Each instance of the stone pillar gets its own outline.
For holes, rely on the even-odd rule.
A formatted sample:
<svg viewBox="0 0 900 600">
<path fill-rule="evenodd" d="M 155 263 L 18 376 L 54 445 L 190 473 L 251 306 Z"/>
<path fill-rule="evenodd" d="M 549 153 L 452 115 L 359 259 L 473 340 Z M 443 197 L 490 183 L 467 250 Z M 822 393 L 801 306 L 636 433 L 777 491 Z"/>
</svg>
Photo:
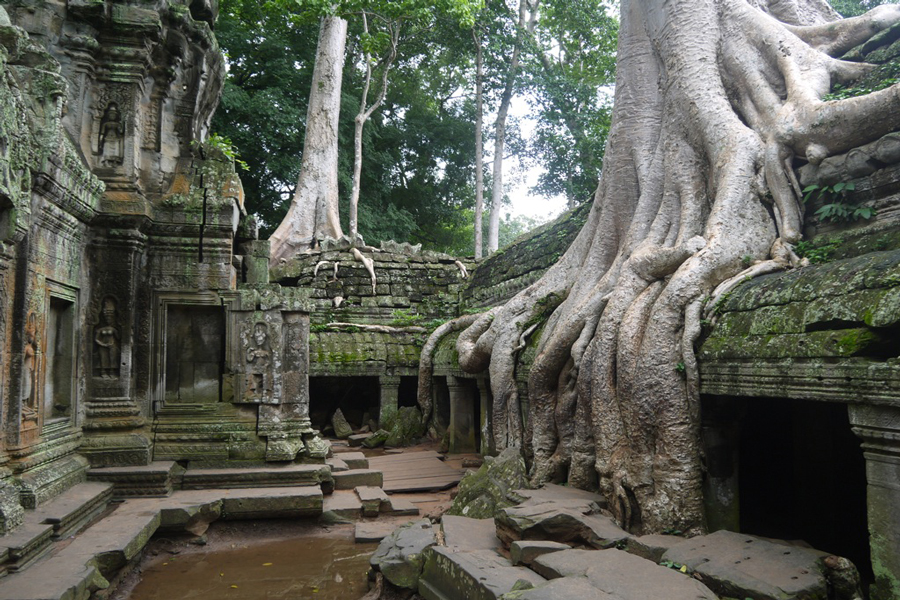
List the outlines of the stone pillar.
<svg viewBox="0 0 900 600">
<path fill-rule="evenodd" d="M 86 361 L 88 395 L 85 404 L 84 440 L 79 450 L 95 467 L 147 465 L 151 459 L 151 444 L 146 432 L 146 417 L 135 399 L 134 341 L 136 324 L 137 281 L 147 236 L 136 230 L 123 229 L 109 231 L 96 239 L 89 249 L 92 274 L 91 300 L 84 334 L 88 341 L 89 352 Z"/>
<path fill-rule="evenodd" d="M 449 452 L 454 453 L 464 453 L 477 451 L 476 440 L 477 423 L 475 422 L 474 405 L 474 394 L 472 388 L 462 379 L 452 376 L 447 377 L 450 400 Z"/>
<path fill-rule="evenodd" d="M 895 600 L 900 597 L 900 407 L 861 405 L 849 405 L 849 416 L 853 431 L 862 441 L 862 447 L 866 461 L 868 522 L 872 565 L 876 582 L 870 589 L 870 597 L 874 600 Z"/>
<path fill-rule="evenodd" d="M 489 382 L 486 377 L 480 377 L 476 380 L 480 396 L 480 404 L 479 427 L 481 432 L 480 447 L 479 452 L 483 455 L 491 455 L 495 454 L 495 449 L 492 442 L 491 429 L 492 403 L 492 397 Z"/>
<path fill-rule="evenodd" d="M 388 428 L 398 410 L 400 377 L 390 374 L 379 375 L 380 394 L 379 417 L 379 426 L 382 428 Z"/>
<path fill-rule="evenodd" d="M 708 532 L 723 530 L 740 532 L 739 473 L 738 464 L 739 458 L 740 424 L 735 402 L 726 402 L 716 398 L 704 399 L 702 410 L 701 438 L 706 458 L 707 476 L 704 480 L 704 501 Z"/>
</svg>

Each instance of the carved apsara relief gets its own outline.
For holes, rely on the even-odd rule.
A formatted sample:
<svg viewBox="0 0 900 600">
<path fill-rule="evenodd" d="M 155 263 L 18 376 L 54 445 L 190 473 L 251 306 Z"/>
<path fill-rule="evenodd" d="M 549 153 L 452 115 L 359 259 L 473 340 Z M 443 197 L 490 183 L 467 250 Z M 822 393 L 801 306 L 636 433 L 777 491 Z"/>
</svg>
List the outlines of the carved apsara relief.
<svg viewBox="0 0 900 600">
<path fill-rule="evenodd" d="M 121 339 L 117 308 L 118 304 L 115 298 L 111 296 L 107 296 L 102 300 L 94 331 L 95 358 L 94 365 L 94 376 L 104 379 L 119 379 L 120 373 Z"/>
</svg>

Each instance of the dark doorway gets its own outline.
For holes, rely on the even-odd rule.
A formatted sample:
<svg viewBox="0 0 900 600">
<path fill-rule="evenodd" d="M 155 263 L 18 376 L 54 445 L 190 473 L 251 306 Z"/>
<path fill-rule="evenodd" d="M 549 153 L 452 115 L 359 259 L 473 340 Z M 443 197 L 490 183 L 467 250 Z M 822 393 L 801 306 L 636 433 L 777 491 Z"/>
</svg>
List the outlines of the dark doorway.
<svg viewBox="0 0 900 600">
<path fill-rule="evenodd" d="M 867 525 L 865 462 L 858 438 L 851 432 L 846 405 L 781 399 L 734 400 L 736 409 L 743 409 L 739 449 L 740 524 L 742 532 L 763 536 L 791 540 L 804 540 L 817 549 L 843 556 L 853 561 L 864 580 L 872 580 Z"/>
<path fill-rule="evenodd" d="M 398 392 L 398 407 L 414 407 L 418 406 L 418 402 L 417 398 L 418 392 L 418 377 L 412 376 L 402 376 Z"/>
<path fill-rule="evenodd" d="M 322 429 L 331 424 L 331 419 L 336 410 L 340 409 L 352 427 L 357 428 L 367 424 L 368 419 L 377 419 L 379 414 L 380 390 L 378 377 L 310 377 L 310 417 L 314 427 Z"/>
</svg>

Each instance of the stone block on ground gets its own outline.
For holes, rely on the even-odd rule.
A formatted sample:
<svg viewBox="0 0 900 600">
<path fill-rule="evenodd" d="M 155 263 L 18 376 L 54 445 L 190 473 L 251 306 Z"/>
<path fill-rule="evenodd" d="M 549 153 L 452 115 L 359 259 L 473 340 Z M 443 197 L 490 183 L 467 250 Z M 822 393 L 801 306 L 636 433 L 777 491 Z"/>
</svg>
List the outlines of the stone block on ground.
<svg viewBox="0 0 900 600">
<path fill-rule="evenodd" d="M 54 529 L 52 525 L 40 523 L 28 518 L 27 512 L 25 523 L 12 532 L 0 537 L 0 551 L 7 555 L 7 569 L 14 572 L 24 569 L 50 549 Z"/>
<path fill-rule="evenodd" d="M 346 439 L 353 435 L 353 430 L 340 409 L 338 408 L 333 415 L 331 421 L 335 435 L 339 439 Z"/>
<path fill-rule="evenodd" d="M 332 493 L 324 498 L 323 512 L 330 512 L 342 518 L 353 519 L 359 518 L 362 510 L 362 504 L 354 490 L 336 490 Z"/>
<path fill-rule="evenodd" d="M 369 468 L 369 462 L 366 456 L 362 452 L 356 451 L 351 451 L 349 452 L 342 452 L 338 458 L 346 463 L 350 469 L 365 469 Z"/>
<path fill-rule="evenodd" d="M 712 534 L 687 540 L 673 547 L 664 554 L 664 560 L 684 565 L 716 593 L 722 596 L 745 598 L 826 598 L 828 586 L 824 561 L 828 554 L 817 550 L 774 543 L 753 536 L 725 531 L 719 531 Z"/>
<path fill-rule="evenodd" d="M 523 487 L 527 482 L 527 474 L 524 461 L 517 448 L 508 448 L 496 457 L 486 457 L 484 463 L 477 471 L 467 472 L 459 483 L 459 491 L 448 513 L 452 515 L 465 516 L 477 519 L 493 518 L 498 510 L 516 504 L 516 498 L 510 496 L 510 492 Z"/>
<path fill-rule="evenodd" d="M 595 511 L 598 507 L 602 508 L 606 506 L 606 501 L 604 497 L 596 493 L 572 487 L 553 484 L 545 484 L 539 488 L 533 489 L 518 489 L 511 493 L 512 497 L 516 499 L 516 505 L 536 505 L 552 503 L 558 506 L 581 510 L 583 512 Z"/>
<path fill-rule="evenodd" d="M 668 600 L 718 600 L 717 596 L 706 586 L 685 574 L 620 550 L 568 550 L 545 555 L 537 558 L 531 567 L 549 579 L 563 578 L 586 577 L 592 586 L 620 600 L 644 600 L 654 598 L 664 598 Z"/>
<path fill-rule="evenodd" d="M 475 519 L 445 514 L 440 521 L 444 535 L 445 546 L 455 550 L 497 550 L 501 548 L 501 543 L 496 534 L 496 529 L 492 519 Z"/>
<path fill-rule="evenodd" d="M 620 528 L 609 517 L 595 514 L 583 514 L 578 510 L 557 506 L 554 502 L 534 505 L 522 505 L 501 510 L 495 518 L 497 534 L 506 546 L 516 540 L 540 540 L 589 545 L 598 548 L 611 548 L 632 536 Z"/>
<path fill-rule="evenodd" d="M 685 541 L 685 538 L 671 535 L 653 534 L 636 537 L 628 538 L 625 545 L 625 551 L 645 559 L 658 563 L 662 560 L 664 553 L 674 546 Z"/>
<path fill-rule="evenodd" d="M 464 598 L 468 600 L 497 600 L 523 581 L 537 587 L 545 582 L 544 578 L 527 568 L 511 566 L 509 561 L 493 550 L 458 551 L 452 548 L 434 546 L 428 551 L 424 569 L 419 582 L 419 594 L 427 600 L 444 600 L 448 598 Z"/>
<path fill-rule="evenodd" d="M 389 427 L 384 427 L 390 432 L 384 443 L 388 446 L 397 447 L 405 447 L 413 444 L 424 435 L 425 431 L 421 411 L 416 407 L 400 407 L 394 415 Z"/>
<path fill-rule="evenodd" d="M 345 461 L 337 457 L 327 458 L 326 463 L 333 473 L 336 472 L 345 471 L 350 469 L 349 465 Z"/>
<path fill-rule="evenodd" d="M 162 497 L 170 495 L 181 475 L 183 468 L 173 461 L 154 461 L 148 465 L 136 466 L 91 468 L 87 474 L 87 480 L 92 481 L 111 482 L 114 486 L 113 494 L 115 498 Z"/>
<path fill-rule="evenodd" d="M 335 473 L 333 475 L 334 485 L 336 490 L 351 490 L 359 486 L 369 486 L 382 487 L 383 481 L 383 477 L 380 471 L 369 469 L 349 469 L 351 470 Z"/>
<path fill-rule="evenodd" d="M 545 554 L 571 549 L 569 545 L 557 542 L 549 541 L 513 541 L 510 547 L 510 559 L 513 565 L 521 565 L 530 566 L 536 558 Z"/>
<path fill-rule="evenodd" d="M 364 433 L 362 434 L 356 434 L 352 435 L 347 438 L 350 446 L 353 447 L 359 447 L 363 445 L 363 442 L 373 435 L 372 433 Z"/>
<path fill-rule="evenodd" d="M 502 600 L 622 600 L 596 588 L 584 577 L 573 577 L 556 579 L 528 590 L 510 592 L 502 596 Z"/>
<path fill-rule="evenodd" d="M 411 501 L 405 498 L 394 496 L 389 496 L 389 508 L 382 510 L 390 515 L 403 516 L 413 516 L 418 515 L 420 511 L 417 505 Z"/>
<path fill-rule="evenodd" d="M 376 517 L 390 506 L 390 501 L 386 493 L 380 487 L 372 486 L 356 486 L 355 491 L 360 500 L 362 507 L 363 515 L 367 517 Z"/>
<path fill-rule="evenodd" d="M 372 434 L 367 434 L 367 437 L 362 442 L 363 447 L 371 449 L 384 445 L 388 439 L 390 434 L 387 430 L 380 429 Z"/>
<path fill-rule="evenodd" d="M 355 523 L 355 541 L 358 543 L 366 543 L 379 542 L 393 533 L 399 526 L 396 521 L 378 520 L 366 520 Z"/>
<path fill-rule="evenodd" d="M 318 487 L 298 487 L 294 488 L 273 488 L 220 490 L 223 496 L 222 519 L 240 520 L 266 518 L 294 518 L 321 515 L 323 507 L 323 495 Z"/>
<path fill-rule="evenodd" d="M 425 550 L 436 544 L 436 537 L 432 524 L 426 519 L 422 519 L 411 522 L 396 529 L 384 538 L 370 560 L 370 564 L 381 572 L 386 579 L 395 586 L 406 589 L 417 590 L 419 586 L 419 581 L 426 559 Z"/>
<path fill-rule="evenodd" d="M 194 469 L 190 468 L 183 474 L 182 490 L 204 489 L 280 487 L 293 486 L 317 486 L 331 479 L 331 471 L 327 465 L 317 464 L 291 464 L 283 465 L 268 465 L 259 467 Z"/>
</svg>

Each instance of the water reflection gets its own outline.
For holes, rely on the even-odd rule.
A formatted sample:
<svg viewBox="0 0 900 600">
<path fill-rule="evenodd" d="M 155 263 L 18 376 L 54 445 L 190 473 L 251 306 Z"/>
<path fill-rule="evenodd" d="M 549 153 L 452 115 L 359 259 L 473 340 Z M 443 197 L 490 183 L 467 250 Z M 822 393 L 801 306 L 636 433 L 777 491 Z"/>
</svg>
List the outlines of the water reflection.
<svg viewBox="0 0 900 600">
<path fill-rule="evenodd" d="M 318 600 L 350 600 L 363 596 L 368 590 L 366 579 L 369 559 L 377 544 L 356 544 L 351 539 L 306 535 L 294 539 L 204 553 L 168 556 L 160 555 L 159 560 L 143 570 L 142 579 L 130 596 L 130 600 L 192 600 L 196 599 L 285 600 L 313 599 Z"/>
</svg>

